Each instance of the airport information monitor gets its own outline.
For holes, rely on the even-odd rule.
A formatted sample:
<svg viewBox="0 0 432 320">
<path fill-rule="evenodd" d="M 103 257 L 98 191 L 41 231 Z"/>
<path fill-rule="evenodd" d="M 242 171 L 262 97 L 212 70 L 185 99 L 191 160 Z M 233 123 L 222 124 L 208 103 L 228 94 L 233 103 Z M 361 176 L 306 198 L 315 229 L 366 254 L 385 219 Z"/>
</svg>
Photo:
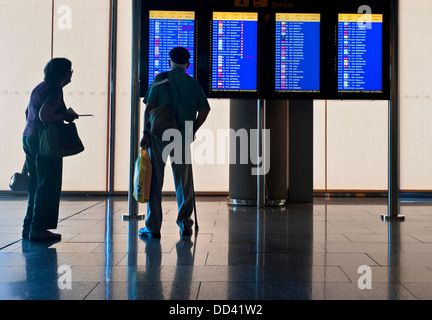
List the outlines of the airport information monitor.
<svg viewBox="0 0 432 320">
<path fill-rule="evenodd" d="M 301 0 L 251 1 L 230 0 L 217 1 L 209 5 L 202 1 L 188 0 L 184 3 L 173 0 L 142 1 L 142 17 L 140 79 L 140 95 L 145 96 L 158 73 L 169 71 L 169 51 L 176 46 L 186 47 L 191 54 L 190 65 L 186 73 L 197 80 L 209 98 L 288 99 L 369 99 L 388 100 L 390 96 L 391 22 L 391 0 L 371 0 L 367 6 L 358 1 L 342 1 L 309 3 Z"/>
<path fill-rule="evenodd" d="M 276 13 L 275 21 L 276 25 L 275 60 L 275 88 L 276 92 L 320 92 L 320 14 L 290 13 Z"/>
<path fill-rule="evenodd" d="M 194 77 L 195 35 L 195 13 L 192 11 L 149 11 L 149 58 L 148 83 L 149 87 L 157 74 L 170 70 L 169 63 L 169 51 L 173 48 L 178 46 L 185 47 L 191 53 L 190 66 L 186 71 L 190 76 Z"/>
<path fill-rule="evenodd" d="M 338 92 L 347 92 L 380 93 L 383 91 L 382 66 L 382 54 L 383 16 L 380 14 L 372 14 L 368 15 L 358 14 L 339 14 L 338 23 Z"/>
<path fill-rule="evenodd" d="M 258 26 L 258 14 L 250 12 L 213 12 L 211 48 L 211 91 L 216 92 L 255 92 L 258 90 L 257 83 Z"/>
</svg>

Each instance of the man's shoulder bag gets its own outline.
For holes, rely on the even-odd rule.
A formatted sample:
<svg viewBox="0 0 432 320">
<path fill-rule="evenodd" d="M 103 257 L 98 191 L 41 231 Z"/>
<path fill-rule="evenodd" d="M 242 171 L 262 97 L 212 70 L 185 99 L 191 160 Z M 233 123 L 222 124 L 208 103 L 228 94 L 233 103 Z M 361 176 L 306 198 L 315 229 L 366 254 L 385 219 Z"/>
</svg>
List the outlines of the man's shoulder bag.
<svg viewBox="0 0 432 320">
<path fill-rule="evenodd" d="M 178 125 L 175 112 L 172 105 L 171 100 L 170 87 L 169 83 L 168 74 L 165 72 L 161 73 L 162 81 L 156 83 L 151 86 L 155 86 L 165 84 L 167 87 L 169 96 L 169 100 L 152 110 L 149 115 L 150 128 L 149 132 L 153 135 L 162 135 L 165 130 L 170 129 L 178 129 Z"/>
</svg>

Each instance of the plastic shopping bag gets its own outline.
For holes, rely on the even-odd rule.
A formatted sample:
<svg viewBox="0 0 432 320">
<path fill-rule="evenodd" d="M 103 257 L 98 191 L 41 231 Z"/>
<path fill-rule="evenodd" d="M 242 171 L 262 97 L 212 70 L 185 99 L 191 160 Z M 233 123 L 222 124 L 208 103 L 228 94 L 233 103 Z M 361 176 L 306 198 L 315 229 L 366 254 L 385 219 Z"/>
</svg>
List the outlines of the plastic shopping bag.
<svg viewBox="0 0 432 320">
<path fill-rule="evenodd" d="M 140 153 L 137 159 L 135 164 L 134 179 L 134 186 L 133 195 L 136 200 L 141 203 L 145 203 L 149 201 L 150 192 L 151 184 L 152 170 L 152 166 L 148 152 L 148 151 L 141 148 Z"/>
</svg>

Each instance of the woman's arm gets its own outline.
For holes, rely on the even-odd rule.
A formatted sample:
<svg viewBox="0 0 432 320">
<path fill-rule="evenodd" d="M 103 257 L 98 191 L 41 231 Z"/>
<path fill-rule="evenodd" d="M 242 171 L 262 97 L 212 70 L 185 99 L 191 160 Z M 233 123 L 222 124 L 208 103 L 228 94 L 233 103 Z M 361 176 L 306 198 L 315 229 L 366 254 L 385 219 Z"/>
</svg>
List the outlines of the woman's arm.
<svg viewBox="0 0 432 320">
<path fill-rule="evenodd" d="M 57 108 L 56 110 L 50 105 L 46 103 L 45 103 L 41 108 L 39 112 L 39 117 L 42 122 L 54 122 L 63 121 L 72 122 L 79 117 L 75 114 L 65 113 L 56 113 Z"/>
</svg>

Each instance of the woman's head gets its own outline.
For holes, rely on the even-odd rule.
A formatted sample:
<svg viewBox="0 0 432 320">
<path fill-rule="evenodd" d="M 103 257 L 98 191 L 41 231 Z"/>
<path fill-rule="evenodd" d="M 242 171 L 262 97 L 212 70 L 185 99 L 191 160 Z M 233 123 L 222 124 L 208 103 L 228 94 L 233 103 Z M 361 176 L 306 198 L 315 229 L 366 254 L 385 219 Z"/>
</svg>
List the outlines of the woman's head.
<svg viewBox="0 0 432 320">
<path fill-rule="evenodd" d="M 71 78 L 73 70 L 71 69 L 72 65 L 71 61 L 65 58 L 52 58 L 46 65 L 44 69 L 44 80 L 46 81 L 55 83 L 59 85 L 63 86 L 67 84 L 71 81 Z"/>
</svg>

